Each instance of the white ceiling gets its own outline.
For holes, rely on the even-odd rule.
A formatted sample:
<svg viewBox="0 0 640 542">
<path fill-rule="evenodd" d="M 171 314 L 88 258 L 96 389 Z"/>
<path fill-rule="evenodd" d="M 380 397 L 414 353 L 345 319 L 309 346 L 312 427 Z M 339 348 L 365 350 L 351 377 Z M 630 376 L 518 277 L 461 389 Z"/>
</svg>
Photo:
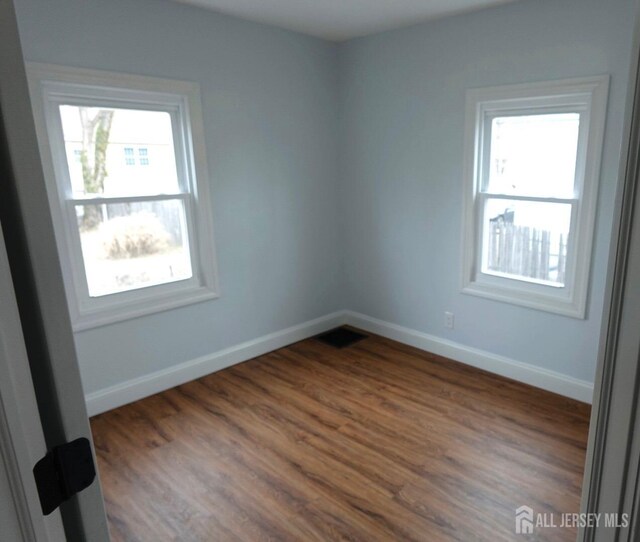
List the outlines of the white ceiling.
<svg viewBox="0 0 640 542">
<path fill-rule="evenodd" d="M 516 0 L 177 0 L 177 1 L 207 8 L 218 12 L 272 25 L 335 41 L 340 41 L 364 35 L 409 25 L 435 18 L 510 2 Z"/>
</svg>

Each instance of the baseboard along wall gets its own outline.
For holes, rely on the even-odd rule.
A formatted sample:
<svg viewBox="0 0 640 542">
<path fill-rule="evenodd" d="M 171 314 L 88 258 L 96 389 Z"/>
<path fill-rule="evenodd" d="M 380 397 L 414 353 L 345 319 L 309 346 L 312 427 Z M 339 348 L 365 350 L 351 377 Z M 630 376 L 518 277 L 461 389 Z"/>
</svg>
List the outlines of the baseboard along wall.
<svg viewBox="0 0 640 542">
<path fill-rule="evenodd" d="M 214 353 L 181 363 L 174 366 L 87 394 L 86 400 L 89 416 L 93 416 L 179 385 L 308 338 L 338 326 L 347 324 L 378 335 L 484 370 L 587 403 L 592 403 L 593 383 L 577 379 L 567 375 L 501 356 L 351 311 L 338 311 L 325 316 L 266 335 Z"/>
<path fill-rule="evenodd" d="M 366 331 L 377 334 L 410 346 L 429 352 L 496 374 L 583 402 L 591 404 L 594 386 L 592 382 L 582 380 L 554 371 L 467 346 L 408 328 L 350 311 L 345 311 L 345 320 L 348 324 Z"/>
<path fill-rule="evenodd" d="M 345 312 L 340 311 L 251 340 L 239 344 L 208 355 L 202 356 L 150 374 L 146 375 L 88 394 L 86 400 L 89 417 L 174 387 L 278 349 L 344 324 Z"/>
</svg>

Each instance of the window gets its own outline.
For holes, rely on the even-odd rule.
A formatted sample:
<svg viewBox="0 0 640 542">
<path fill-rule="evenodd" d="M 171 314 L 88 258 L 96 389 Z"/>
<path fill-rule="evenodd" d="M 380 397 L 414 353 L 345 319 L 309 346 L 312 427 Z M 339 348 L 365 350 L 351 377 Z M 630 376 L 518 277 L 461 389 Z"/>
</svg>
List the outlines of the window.
<svg viewBox="0 0 640 542">
<path fill-rule="evenodd" d="M 206 164 L 197 85 L 188 83 L 31 64 L 29 71 L 36 120 L 65 281 L 74 328 L 78 330 L 216 297 L 216 276 Z M 152 164 L 148 158 L 152 151 L 155 158 Z"/>
<path fill-rule="evenodd" d="M 140 165 L 145 166 L 151 165 L 150 164 L 148 156 L 148 149 L 144 147 L 138 149 L 139 161 Z"/>
<path fill-rule="evenodd" d="M 131 166 L 135 165 L 134 150 L 132 147 L 125 147 L 124 150 L 124 155 L 125 165 Z"/>
<path fill-rule="evenodd" d="M 467 118 L 465 160 L 465 217 L 463 259 L 463 292 L 583 319 L 585 312 L 597 190 L 608 84 L 607 76 L 585 79 L 471 90 L 467 94 Z"/>
<path fill-rule="evenodd" d="M 149 156 L 147 147 L 137 147 L 138 164 L 142 166 L 146 166 L 150 165 Z M 124 147 L 124 159 L 125 165 L 130 166 L 136 165 L 136 160 L 135 156 L 134 147 Z M 148 125 L 143 128 L 148 132 L 149 126 Z M 131 116 L 131 121 L 135 123 L 135 118 Z"/>
</svg>

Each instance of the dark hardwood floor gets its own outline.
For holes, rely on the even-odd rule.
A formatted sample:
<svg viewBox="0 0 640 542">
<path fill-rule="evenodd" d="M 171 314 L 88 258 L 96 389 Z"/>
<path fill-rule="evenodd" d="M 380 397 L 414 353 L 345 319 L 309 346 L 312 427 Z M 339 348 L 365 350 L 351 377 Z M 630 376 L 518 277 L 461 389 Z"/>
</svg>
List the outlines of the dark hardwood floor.
<svg viewBox="0 0 640 542">
<path fill-rule="evenodd" d="M 113 541 L 326 541 L 337 540 L 378 541 L 431 541 L 576 540 L 574 529 L 540 529 L 527 538 L 514 533 L 514 508 L 527 504 L 537 512 L 578 512 L 590 410 L 586 405 L 447 360 L 374 335 L 341 351 L 310 339 L 91 419 Z"/>
</svg>

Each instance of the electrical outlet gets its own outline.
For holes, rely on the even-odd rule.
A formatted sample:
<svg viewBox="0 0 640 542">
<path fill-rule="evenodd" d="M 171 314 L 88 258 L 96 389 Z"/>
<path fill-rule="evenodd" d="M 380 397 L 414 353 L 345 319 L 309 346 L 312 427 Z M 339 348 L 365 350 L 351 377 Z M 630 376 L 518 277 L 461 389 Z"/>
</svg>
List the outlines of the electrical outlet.
<svg viewBox="0 0 640 542">
<path fill-rule="evenodd" d="M 449 329 L 454 329 L 454 314 L 451 312 L 445 312 L 445 327 Z"/>
</svg>

